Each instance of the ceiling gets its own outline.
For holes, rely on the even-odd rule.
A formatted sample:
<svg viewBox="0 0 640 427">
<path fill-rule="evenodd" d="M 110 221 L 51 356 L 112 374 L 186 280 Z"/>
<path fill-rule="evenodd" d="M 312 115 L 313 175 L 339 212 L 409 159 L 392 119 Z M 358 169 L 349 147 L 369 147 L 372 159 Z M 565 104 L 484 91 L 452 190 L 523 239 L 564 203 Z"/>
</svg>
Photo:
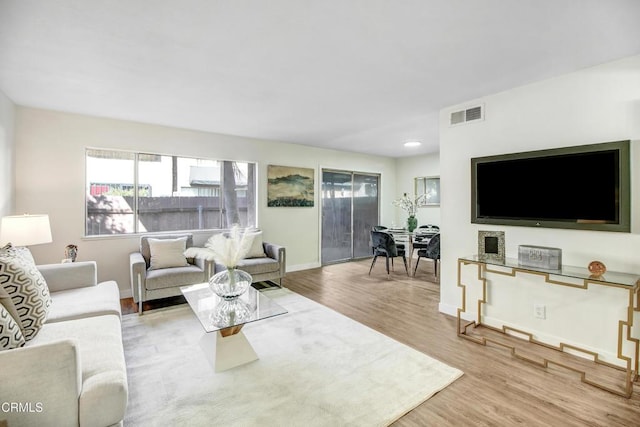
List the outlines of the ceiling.
<svg viewBox="0 0 640 427">
<path fill-rule="evenodd" d="M 18 105 L 150 123 L 394 157 L 438 152 L 438 115 L 441 108 L 539 80 L 640 53 L 640 0 L 242 0 L 0 0 L 0 90 Z M 402 143 L 412 140 L 422 141 L 421 147 L 408 149 Z"/>
</svg>

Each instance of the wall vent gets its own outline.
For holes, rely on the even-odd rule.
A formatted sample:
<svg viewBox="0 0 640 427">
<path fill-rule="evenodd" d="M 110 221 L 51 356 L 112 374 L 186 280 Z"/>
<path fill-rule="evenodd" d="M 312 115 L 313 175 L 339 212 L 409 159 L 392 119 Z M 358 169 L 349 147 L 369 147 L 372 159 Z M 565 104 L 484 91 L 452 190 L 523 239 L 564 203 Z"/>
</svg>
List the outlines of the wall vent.
<svg viewBox="0 0 640 427">
<path fill-rule="evenodd" d="M 482 104 L 477 106 L 471 107 L 463 110 L 452 112 L 450 116 L 450 125 L 452 126 L 470 122 L 471 121 L 484 120 L 484 108 Z"/>
</svg>

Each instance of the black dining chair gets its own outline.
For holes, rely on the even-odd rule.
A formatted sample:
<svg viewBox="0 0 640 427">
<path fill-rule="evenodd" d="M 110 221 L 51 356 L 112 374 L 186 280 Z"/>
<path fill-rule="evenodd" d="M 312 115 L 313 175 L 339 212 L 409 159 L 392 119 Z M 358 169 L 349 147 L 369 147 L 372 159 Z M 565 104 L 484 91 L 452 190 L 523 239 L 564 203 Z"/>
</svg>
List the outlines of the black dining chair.
<svg viewBox="0 0 640 427">
<path fill-rule="evenodd" d="M 374 257 L 369 272 L 369 276 L 376 261 L 379 256 L 384 256 L 386 261 L 386 269 L 388 277 L 390 273 L 389 264 L 389 259 L 391 259 L 391 265 L 393 269 L 393 258 L 398 257 L 402 257 L 407 275 L 409 275 L 405 251 L 404 247 L 400 248 L 396 245 L 392 235 L 383 231 L 375 231 L 371 230 L 371 238 Z"/>
<path fill-rule="evenodd" d="M 421 258 L 426 258 L 434 260 L 434 275 L 437 276 L 438 266 L 438 262 L 440 258 L 440 234 L 438 233 L 431 237 L 425 247 L 418 250 L 418 258 L 415 264 L 414 271 L 413 275 L 415 276 L 418 266 L 418 264 Z"/>
<path fill-rule="evenodd" d="M 381 225 L 375 225 L 377 226 L 373 226 L 372 229 L 374 231 L 381 231 L 388 232 L 388 227 Z M 405 247 L 406 246 L 402 243 L 396 243 L 397 248 L 400 249 L 404 249 Z"/>
<path fill-rule="evenodd" d="M 440 232 L 439 226 L 430 224 L 426 224 L 418 227 L 415 231 L 415 235 L 413 241 L 411 257 L 413 257 L 414 250 L 424 249 L 426 248 L 430 239 L 436 234 Z"/>
</svg>

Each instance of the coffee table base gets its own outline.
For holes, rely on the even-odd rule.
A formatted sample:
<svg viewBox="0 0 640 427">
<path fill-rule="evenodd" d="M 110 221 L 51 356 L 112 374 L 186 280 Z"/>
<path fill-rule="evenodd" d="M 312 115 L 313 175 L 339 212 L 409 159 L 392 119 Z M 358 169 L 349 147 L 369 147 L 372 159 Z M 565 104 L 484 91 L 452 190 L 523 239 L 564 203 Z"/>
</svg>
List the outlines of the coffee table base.
<svg viewBox="0 0 640 427">
<path fill-rule="evenodd" d="M 241 330 L 233 335 L 223 336 L 220 331 L 214 333 L 205 333 L 200 340 L 200 345 L 215 372 L 222 372 L 253 361 L 258 359 L 257 354 Z"/>
</svg>

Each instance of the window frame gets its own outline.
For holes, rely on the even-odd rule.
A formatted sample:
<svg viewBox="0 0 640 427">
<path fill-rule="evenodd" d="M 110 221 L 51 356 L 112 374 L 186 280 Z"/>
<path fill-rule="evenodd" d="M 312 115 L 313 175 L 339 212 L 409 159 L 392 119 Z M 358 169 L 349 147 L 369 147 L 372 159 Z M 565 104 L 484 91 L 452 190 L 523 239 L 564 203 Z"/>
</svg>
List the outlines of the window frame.
<svg viewBox="0 0 640 427">
<path fill-rule="evenodd" d="M 253 211 L 254 223 L 245 225 L 249 227 L 258 227 L 259 212 L 258 195 L 258 175 L 259 165 L 257 161 L 222 159 L 207 157 L 160 153 L 156 152 L 138 151 L 97 147 L 85 147 L 84 154 L 84 195 L 83 199 L 84 207 L 84 215 L 83 238 L 90 239 L 135 236 L 154 234 L 189 232 L 196 232 L 225 230 L 231 227 L 224 227 L 226 206 L 224 192 L 224 179 L 223 162 L 245 163 L 249 169 L 253 164 Z M 188 159 L 217 162 L 220 166 L 220 180 L 219 195 L 218 221 L 219 227 L 208 228 L 174 229 L 147 231 L 141 231 L 139 217 L 140 197 L 138 189 L 139 183 L 139 167 L 140 157 L 146 155 L 168 157 L 175 157 L 179 159 Z M 131 208 L 133 212 L 133 231 L 129 232 L 119 233 L 88 234 L 89 228 L 89 205 L 88 200 L 90 189 L 88 159 L 91 151 L 99 151 L 111 153 L 125 153 L 133 156 L 133 202 Z M 247 198 L 247 222 L 251 216 L 249 214 L 250 202 Z M 246 189 L 247 197 L 251 192 Z M 217 196 L 201 196 L 213 198 Z M 249 173 L 246 180 L 249 180 Z M 247 189 L 250 183 L 247 182 Z"/>
</svg>

